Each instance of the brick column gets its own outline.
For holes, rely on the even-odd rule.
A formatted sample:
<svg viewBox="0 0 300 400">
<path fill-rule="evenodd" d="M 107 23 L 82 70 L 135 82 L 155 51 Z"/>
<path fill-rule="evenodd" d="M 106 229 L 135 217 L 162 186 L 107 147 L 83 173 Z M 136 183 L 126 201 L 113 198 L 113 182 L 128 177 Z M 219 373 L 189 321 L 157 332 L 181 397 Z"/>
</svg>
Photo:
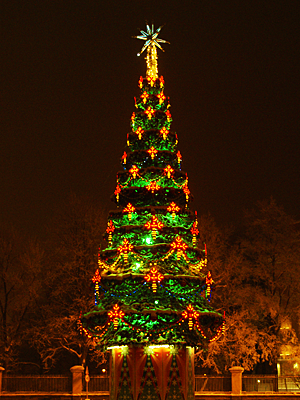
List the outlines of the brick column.
<svg viewBox="0 0 300 400">
<path fill-rule="evenodd" d="M 2 392 L 2 374 L 5 369 L 6 368 L 0 367 L 0 395 Z"/>
<path fill-rule="evenodd" d="M 70 370 L 72 374 L 72 393 L 75 394 L 81 394 L 83 389 L 82 382 L 83 377 L 84 367 L 80 365 L 78 365 L 70 368 Z"/>
<path fill-rule="evenodd" d="M 244 370 L 243 368 L 238 366 L 234 366 L 234 367 L 229 368 L 229 370 L 231 373 L 232 392 L 232 394 L 241 394 L 242 390 L 242 374 Z"/>
</svg>

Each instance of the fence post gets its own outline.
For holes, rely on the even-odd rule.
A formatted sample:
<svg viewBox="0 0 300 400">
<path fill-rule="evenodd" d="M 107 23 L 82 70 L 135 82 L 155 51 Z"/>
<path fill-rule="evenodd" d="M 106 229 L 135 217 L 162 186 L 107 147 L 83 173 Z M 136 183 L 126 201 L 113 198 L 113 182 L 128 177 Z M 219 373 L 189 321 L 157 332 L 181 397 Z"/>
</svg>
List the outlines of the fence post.
<svg viewBox="0 0 300 400">
<path fill-rule="evenodd" d="M 2 392 L 2 374 L 5 369 L 6 368 L 0 367 L 0 395 Z"/>
<path fill-rule="evenodd" d="M 72 394 L 81 394 L 83 389 L 82 382 L 84 367 L 80 365 L 78 365 L 70 368 L 70 370 L 72 374 Z"/>
<path fill-rule="evenodd" d="M 229 368 L 229 370 L 231 373 L 232 392 L 232 394 L 241 394 L 242 390 L 242 374 L 244 370 L 244 368 L 238 366 L 234 366 L 234 367 Z"/>
</svg>

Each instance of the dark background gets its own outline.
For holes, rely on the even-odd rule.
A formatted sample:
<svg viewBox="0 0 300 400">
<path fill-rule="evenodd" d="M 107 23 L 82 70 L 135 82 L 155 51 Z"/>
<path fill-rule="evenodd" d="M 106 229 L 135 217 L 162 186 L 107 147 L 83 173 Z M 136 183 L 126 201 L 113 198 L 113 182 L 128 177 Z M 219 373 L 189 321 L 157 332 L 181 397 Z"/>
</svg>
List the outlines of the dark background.
<svg viewBox="0 0 300 400">
<path fill-rule="evenodd" d="M 115 187 L 116 172 L 120 169 L 119 159 L 123 153 L 131 115 L 134 110 L 134 96 L 139 96 L 138 79 L 146 70 L 144 58 L 135 56 L 144 42 L 130 38 L 145 27 L 145 19 L 158 25 L 166 24 L 159 36 L 172 44 L 164 45 L 165 53 L 159 51 L 159 72 L 166 80 L 165 92 L 170 98 L 173 121 L 172 129 L 178 133 L 180 150 L 183 156 L 183 170 L 188 172 L 190 188 L 195 198 L 193 206 L 199 214 L 211 212 L 219 224 L 238 224 L 245 209 L 253 206 L 256 201 L 272 196 L 296 219 L 300 219 L 299 120 L 299 39 L 300 1 L 296 0 L 272 1 L 264 0 L 126 1 L 0 0 L 0 123 L 1 135 L 0 158 L 0 223 L 10 222 L 30 233 L 39 235 L 71 192 L 93 196 L 101 207 L 114 208 L 109 198 Z"/>
</svg>

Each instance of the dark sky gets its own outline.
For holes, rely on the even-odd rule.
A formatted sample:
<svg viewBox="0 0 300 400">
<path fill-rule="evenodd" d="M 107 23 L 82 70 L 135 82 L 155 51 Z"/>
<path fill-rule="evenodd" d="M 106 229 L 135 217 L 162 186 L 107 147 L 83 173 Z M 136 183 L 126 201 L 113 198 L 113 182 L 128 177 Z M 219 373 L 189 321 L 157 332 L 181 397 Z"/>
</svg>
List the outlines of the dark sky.
<svg viewBox="0 0 300 400">
<path fill-rule="evenodd" d="M 299 116 L 299 77 L 300 1 L 236 0 L 133 1 L 5 0 L 0 0 L 0 106 L 1 140 L 0 153 L 1 213 L 0 222 L 10 222 L 38 235 L 70 192 L 90 195 L 99 201 L 99 206 L 114 208 L 109 198 L 115 187 L 115 175 L 120 168 L 119 159 L 123 152 L 131 114 L 134 110 L 134 96 L 140 95 L 137 83 L 140 75 L 145 75 L 145 60 L 136 56 L 143 42 L 130 37 L 145 28 L 145 20 L 155 23 L 155 27 L 165 23 L 160 37 L 172 43 L 164 46 L 166 53 L 159 52 L 159 72 L 166 80 L 165 92 L 170 98 L 173 121 L 172 129 L 178 133 L 180 150 L 183 156 L 183 170 L 188 172 L 190 187 L 195 199 L 193 206 L 200 214 L 210 212 L 220 224 L 238 223 L 245 208 L 251 208 L 256 201 L 272 196 L 293 216 L 300 219 Z"/>
</svg>

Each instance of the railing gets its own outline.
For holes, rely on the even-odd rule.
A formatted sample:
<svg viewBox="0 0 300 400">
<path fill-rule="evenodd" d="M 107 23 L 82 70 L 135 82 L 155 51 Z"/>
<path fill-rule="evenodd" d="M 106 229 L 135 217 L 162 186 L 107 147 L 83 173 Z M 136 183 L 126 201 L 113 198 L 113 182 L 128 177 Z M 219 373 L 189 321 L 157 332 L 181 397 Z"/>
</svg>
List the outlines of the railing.
<svg viewBox="0 0 300 400">
<path fill-rule="evenodd" d="M 231 392 L 231 377 L 229 376 L 195 376 L 195 392 Z"/>
<path fill-rule="evenodd" d="M 72 393 L 72 380 L 71 376 L 24 376 L 4 375 L 2 378 L 2 391 L 10 393 L 23 392 Z M 244 375 L 242 378 L 242 392 L 300 392 L 300 376 L 288 376 L 280 377 L 273 375 Z M 231 376 L 198 376 L 195 376 L 195 393 L 206 392 L 231 392 Z M 109 392 L 109 377 L 105 376 L 95 376 L 91 375 L 88 387 L 88 393 L 99 392 Z M 83 391 L 85 391 L 85 382 L 83 382 Z"/>
<path fill-rule="evenodd" d="M 71 376 L 21 376 L 5 375 L 2 379 L 2 391 L 5 392 L 59 392 L 72 393 L 72 381 Z"/>
<path fill-rule="evenodd" d="M 109 392 L 109 377 L 102 376 L 98 376 L 90 375 L 90 380 L 88 384 L 88 391 L 91 392 Z M 83 389 L 85 392 L 86 388 L 86 384 L 84 381 L 84 385 Z"/>
<path fill-rule="evenodd" d="M 251 376 L 243 375 L 242 380 L 242 390 L 246 392 L 277 392 L 278 390 L 278 377 L 274 375 L 255 375 Z"/>
<path fill-rule="evenodd" d="M 278 380 L 278 391 L 281 392 L 287 391 L 290 392 L 299 392 L 300 390 L 300 376 L 287 376 L 283 377 L 279 377 Z"/>
<path fill-rule="evenodd" d="M 242 379 L 242 390 L 246 392 L 300 392 L 300 377 L 296 376 L 288 376 L 280 377 L 273 375 L 256 375 L 250 376 L 244 375 Z"/>
</svg>

